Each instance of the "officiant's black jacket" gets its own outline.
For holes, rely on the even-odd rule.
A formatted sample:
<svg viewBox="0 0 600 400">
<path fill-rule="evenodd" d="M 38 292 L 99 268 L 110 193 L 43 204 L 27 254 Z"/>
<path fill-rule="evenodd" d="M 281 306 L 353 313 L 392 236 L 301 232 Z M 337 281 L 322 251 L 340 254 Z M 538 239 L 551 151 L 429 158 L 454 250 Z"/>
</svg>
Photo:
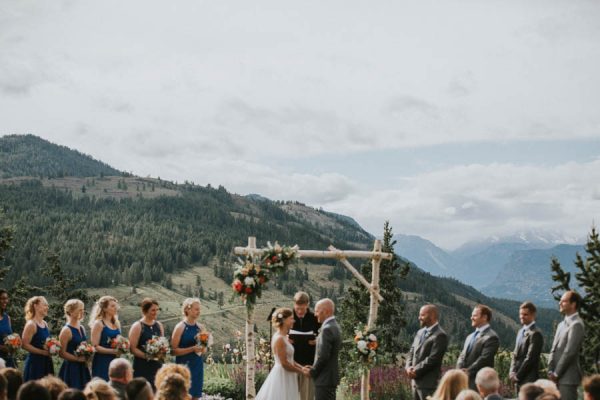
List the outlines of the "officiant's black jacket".
<svg viewBox="0 0 600 400">
<path fill-rule="evenodd" d="M 295 350 L 294 355 L 294 360 L 301 365 L 312 365 L 314 362 L 316 346 L 312 346 L 308 344 L 308 340 L 298 339 L 300 340 L 295 340 L 293 345 Z M 317 321 L 316 316 L 309 309 L 303 318 L 299 318 L 294 311 L 294 323 L 293 330 L 304 332 L 313 332 L 316 336 L 321 325 Z"/>
</svg>

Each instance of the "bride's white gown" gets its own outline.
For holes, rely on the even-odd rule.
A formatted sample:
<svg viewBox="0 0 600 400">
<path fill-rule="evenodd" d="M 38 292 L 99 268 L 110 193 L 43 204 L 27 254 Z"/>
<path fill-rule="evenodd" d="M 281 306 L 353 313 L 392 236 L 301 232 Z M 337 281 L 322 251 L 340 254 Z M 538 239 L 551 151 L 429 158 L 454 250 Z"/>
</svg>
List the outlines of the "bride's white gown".
<svg viewBox="0 0 600 400">
<path fill-rule="evenodd" d="M 256 397 L 256 400 L 300 400 L 298 384 L 298 374 L 284 369 L 279 360 L 279 356 L 275 355 L 275 361 L 273 369 L 272 369 Z M 294 364 L 294 348 L 284 336 L 283 338 L 286 344 L 286 358 L 290 363 Z M 274 344 L 276 340 L 283 336 L 276 332 L 273 337 L 271 343 L 271 347 L 274 352 Z"/>
</svg>

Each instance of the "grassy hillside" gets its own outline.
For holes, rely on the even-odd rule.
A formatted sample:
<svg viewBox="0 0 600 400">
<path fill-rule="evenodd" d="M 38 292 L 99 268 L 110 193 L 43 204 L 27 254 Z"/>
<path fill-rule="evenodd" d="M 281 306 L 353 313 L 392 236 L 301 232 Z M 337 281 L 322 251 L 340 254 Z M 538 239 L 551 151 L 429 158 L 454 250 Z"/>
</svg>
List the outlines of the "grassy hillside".
<svg viewBox="0 0 600 400">
<path fill-rule="evenodd" d="M 121 175 L 121 172 L 89 156 L 70 149 L 66 147 L 53 144 L 34 135 L 7 135 L 0 138 L 0 178 L 20 176 L 45 177 L 58 177 L 73 176 L 82 177 L 106 175 Z"/>
</svg>

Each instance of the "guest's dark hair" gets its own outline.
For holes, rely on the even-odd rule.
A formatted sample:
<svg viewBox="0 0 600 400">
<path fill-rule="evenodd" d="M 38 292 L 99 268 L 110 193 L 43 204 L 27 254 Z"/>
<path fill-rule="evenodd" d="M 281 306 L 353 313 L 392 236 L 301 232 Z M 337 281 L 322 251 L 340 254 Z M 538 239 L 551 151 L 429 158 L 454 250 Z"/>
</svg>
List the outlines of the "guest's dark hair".
<svg viewBox="0 0 600 400">
<path fill-rule="evenodd" d="M 23 383 L 23 377 L 22 372 L 14 368 L 5 368 L 0 370 L 0 374 L 6 378 L 7 382 L 7 400 L 16 400 L 17 392 Z"/>
<path fill-rule="evenodd" d="M 571 290 L 569 291 L 567 291 L 566 294 L 569 294 L 569 302 L 574 303 L 572 302 L 576 303 L 576 309 L 579 310 L 582 303 L 582 298 L 580 294 L 575 291 Z"/>
<path fill-rule="evenodd" d="M 59 395 L 58 400 L 87 400 L 85 395 L 82 390 L 76 389 L 68 389 L 64 391 Z"/>
<path fill-rule="evenodd" d="M 21 386 L 18 391 L 17 396 L 17 400 L 52 400 L 51 395 L 47 388 L 43 386 L 43 385 L 36 381 L 28 381 Z"/>
<path fill-rule="evenodd" d="M 127 398 L 130 400 L 143 400 L 152 399 L 152 390 L 149 386 L 148 382 L 145 378 L 139 377 L 133 379 L 127 384 L 126 388 Z"/>
<path fill-rule="evenodd" d="M 533 302 L 528 301 L 526 302 L 525 302 L 520 305 L 520 309 L 526 309 L 533 314 L 535 314 L 537 310 L 536 306 L 532 303 Z"/>
<path fill-rule="evenodd" d="M 5 393 L 7 390 L 8 383 L 6 378 L 2 375 L 0 375 L 0 393 Z"/>
<path fill-rule="evenodd" d="M 534 400 L 544 393 L 544 389 L 541 387 L 533 383 L 527 383 L 520 388 L 518 396 L 519 400 L 523 399 L 528 400 Z"/>
<path fill-rule="evenodd" d="M 475 308 L 480 310 L 481 314 L 487 317 L 487 321 L 490 322 L 492 319 L 492 310 L 488 306 L 480 304 L 478 304 Z"/>
<path fill-rule="evenodd" d="M 588 393 L 594 400 L 600 400 L 600 374 L 596 374 L 584 378 L 582 383 L 584 392 Z"/>
<path fill-rule="evenodd" d="M 144 298 L 140 304 L 142 311 L 145 314 L 149 311 L 152 306 L 155 305 L 159 306 L 159 302 L 151 298 Z"/>
</svg>

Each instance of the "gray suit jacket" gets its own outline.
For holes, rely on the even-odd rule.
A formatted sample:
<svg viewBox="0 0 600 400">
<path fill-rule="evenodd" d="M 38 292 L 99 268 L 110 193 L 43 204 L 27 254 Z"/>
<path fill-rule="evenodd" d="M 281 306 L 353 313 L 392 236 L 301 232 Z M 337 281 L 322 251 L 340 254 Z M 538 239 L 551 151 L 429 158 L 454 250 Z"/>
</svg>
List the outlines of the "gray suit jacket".
<svg viewBox="0 0 600 400">
<path fill-rule="evenodd" d="M 534 324 L 526 331 L 523 338 L 520 343 L 515 345 L 515 350 L 514 350 L 510 368 L 510 373 L 515 373 L 518 380 L 519 385 L 534 382 L 539 378 L 539 368 L 540 358 L 543 346 L 543 337 L 541 332 Z"/>
<path fill-rule="evenodd" d="M 466 340 L 462 351 L 458 359 L 457 366 L 458 369 L 466 368 L 468 371 L 470 387 L 474 387 L 475 377 L 478 371 L 484 367 L 489 367 L 494 368 L 494 358 L 499 347 L 499 338 L 495 331 L 488 327 L 485 331 L 481 332 L 477 338 L 470 352 L 467 352 L 467 347 L 474 332 L 469 335 Z"/>
<path fill-rule="evenodd" d="M 558 325 L 551 350 L 549 359 L 548 370 L 555 373 L 559 379 L 559 384 L 568 385 L 579 385 L 582 378 L 582 371 L 579 362 L 579 355 L 584 337 L 584 323 L 578 315 L 568 321 L 564 320 Z"/>
<path fill-rule="evenodd" d="M 315 386 L 336 387 L 339 383 L 340 379 L 339 372 L 339 352 L 341 345 L 341 330 L 335 319 L 331 319 L 321 327 L 317 340 L 315 360 L 310 373 L 314 380 Z"/>
<path fill-rule="evenodd" d="M 447 349 L 448 339 L 446 332 L 438 325 L 434 327 L 426 338 L 419 344 L 420 339 L 426 328 L 423 328 L 418 331 L 413 341 L 407 361 L 406 368 L 414 367 L 416 372 L 415 385 L 419 388 L 436 389 L 441 373 L 442 360 Z"/>
</svg>

